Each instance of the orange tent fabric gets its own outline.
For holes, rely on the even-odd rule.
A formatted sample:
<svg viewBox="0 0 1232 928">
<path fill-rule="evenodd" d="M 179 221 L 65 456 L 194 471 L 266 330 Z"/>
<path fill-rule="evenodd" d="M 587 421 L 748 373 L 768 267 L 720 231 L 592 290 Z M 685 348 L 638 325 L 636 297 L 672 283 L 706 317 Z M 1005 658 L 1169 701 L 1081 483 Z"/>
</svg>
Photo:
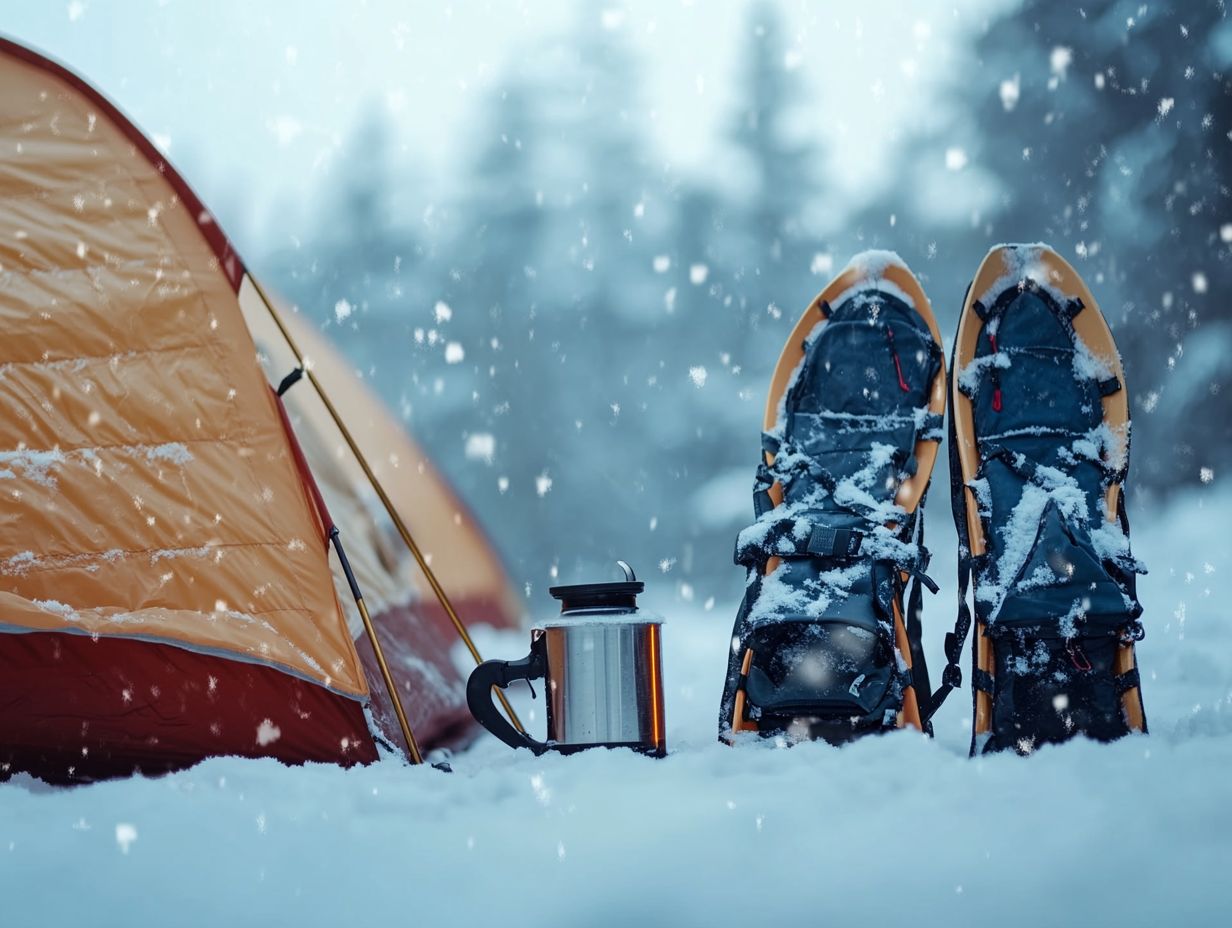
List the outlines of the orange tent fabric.
<svg viewBox="0 0 1232 928">
<path fill-rule="evenodd" d="M 172 767 L 216 753 L 267 754 L 287 760 L 363 761 L 377 756 L 362 712 L 370 693 L 364 666 L 330 573 L 325 526 L 308 495 L 240 302 L 253 289 L 242 263 L 207 210 L 156 150 L 113 106 L 72 74 L 21 46 L 0 39 L 0 376 L 0 771 L 23 766 L 56 777 Z M 431 698 L 460 685 L 438 622 L 411 610 L 417 599 L 410 587 L 394 604 L 416 619 L 390 630 L 401 660 L 395 670 L 413 721 L 428 727 L 426 745 L 461 726 L 459 697 Z M 517 615 L 500 565 L 479 536 L 482 583 L 491 605 L 486 620 L 505 625 Z M 319 423 L 312 427 L 310 466 L 323 465 L 331 448 Z M 357 493 L 352 475 L 326 481 L 336 501 Z M 374 535 L 372 514 L 348 511 L 343 530 L 362 523 L 361 535 Z M 347 548 L 366 563 L 375 541 L 362 537 Z M 385 577 L 392 591 L 409 580 L 404 571 Z M 474 526 L 461 541 L 475 547 Z M 375 404 L 361 395 L 352 409 Z"/>
</svg>

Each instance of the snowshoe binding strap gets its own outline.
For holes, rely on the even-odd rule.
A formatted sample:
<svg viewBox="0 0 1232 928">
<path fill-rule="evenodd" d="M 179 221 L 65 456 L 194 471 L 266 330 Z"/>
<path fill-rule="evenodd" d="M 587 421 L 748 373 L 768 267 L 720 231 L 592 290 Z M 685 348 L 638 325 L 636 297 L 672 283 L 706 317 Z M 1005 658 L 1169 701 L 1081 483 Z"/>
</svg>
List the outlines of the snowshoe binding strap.
<svg viewBox="0 0 1232 928">
<path fill-rule="evenodd" d="M 896 258 L 873 253 L 857 259 L 814 300 L 791 334 L 772 380 L 753 491 L 756 520 L 737 538 L 734 559 L 746 569 L 746 593 L 736 620 L 720 717 L 720 737 L 728 741 L 740 730 L 756 729 L 763 735 L 844 741 L 862 734 L 908 724 L 923 728 L 915 692 L 928 677 L 919 645 L 923 588 L 937 589 L 928 576 L 920 509 L 942 433 L 945 396 L 943 355 L 931 309 L 917 282 Z"/>
<path fill-rule="evenodd" d="M 977 629 L 973 651 L 974 711 L 972 751 L 1009 749 L 1028 753 L 1040 744 L 1083 734 L 1104 740 L 1145 727 L 1132 641 L 1141 634 L 1135 576 L 1144 569 L 1130 551 L 1122 485 L 1128 473 L 1129 418 L 1122 370 L 1108 327 L 1088 289 L 1071 267 L 1046 246 L 1000 246 L 989 254 L 968 292 L 952 352 L 950 442 L 952 508 L 960 539 L 959 580 L 960 605 L 954 631 L 946 638 L 947 667 L 926 711 L 931 716 L 961 683 L 960 652 L 973 626 Z"/>
</svg>

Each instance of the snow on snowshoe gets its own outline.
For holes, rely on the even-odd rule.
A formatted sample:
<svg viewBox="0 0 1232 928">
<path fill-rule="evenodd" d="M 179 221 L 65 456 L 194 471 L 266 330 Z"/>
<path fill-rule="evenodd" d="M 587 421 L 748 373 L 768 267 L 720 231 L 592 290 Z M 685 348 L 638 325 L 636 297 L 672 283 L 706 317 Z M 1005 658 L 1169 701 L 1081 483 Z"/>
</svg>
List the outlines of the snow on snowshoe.
<svg viewBox="0 0 1232 928">
<path fill-rule="evenodd" d="M 943 350 L 935 318 L 920 284 L 897 256 L 885 251 L 861 254 L 812 301 L 791 334 L 774 371 L 767 400 L 761 454 L 754 485 L 755 522 L 738 536 L 734 560 L 747 569 L 746 592 L 734 626 L 719 723 L 720 740 L 731 742 L 741 730 L 794 741 L 819 738 L 838 744 L 860 735 L 905 726 L 928 727 L 923 706 L 930 691 L 920 645 L 921 582 L 936 590 L 928 577 L 921 508 L 943 433 L 945 394 Z M 907 610 L 903 592 L 914 576 Z"/>
<path fill-rule="evenodd" d="M 934 701 L 934 709 L 961 679 L 957 663 L 973 618 L 965 600 L 969 581 L 974 583 L 973 754 L 1013 748 L 1021 753 L 1080 734 L 1106 741 L 1146 727 L 1133 644 L 1143 636 L 1134 576 L 1145 571 L 1130 551 L 1123 487 L 1129 463 L 1130 421 L 1123 369 L 1111 332 L 1088 288 L 1070 265 L 1045 245 L 1008 245 L 995 247 L 983 261 L 964 301 L 952 357 L 950 456 L 953 513 L 960 538 L 959 623 L 946 642 L 947 676 Z"/>
</svg>

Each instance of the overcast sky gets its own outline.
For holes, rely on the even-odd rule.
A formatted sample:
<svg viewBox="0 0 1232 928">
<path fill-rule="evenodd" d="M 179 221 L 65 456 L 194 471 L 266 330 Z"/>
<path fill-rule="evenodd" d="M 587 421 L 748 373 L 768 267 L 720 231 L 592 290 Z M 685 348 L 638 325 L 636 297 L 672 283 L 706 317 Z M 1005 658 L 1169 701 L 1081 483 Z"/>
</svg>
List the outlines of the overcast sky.
<svg viewBox="0 0 1232 928">
<path fill-rule="evenodd" d="M 427 202 L 448 194 L 453 165 L 465 152 L 485 92 L 519 56 L 532 53 L 537 43 L 567 34 L 573 17 L 586 14 L 627 35 L 642 70 L 640 96 L 647 135 L 676 169 L 706 172 L 734 94 L 748 4 L 734 0 L 644 0 L 589 4 L 571 0 L 523 0 L 519 2 L 247 2 L 243 0 L 55 0 L 37 3 L 0 0 L 0 29 L 64 62 L 107 94 L 164 148 L 240 239 L 279 237 L 275 216 L 316 192 L 329 161 L 365 106 L 386 105 L 395 119 L 407 164 L 421 176 Z M 808 130 L 826 143 L 834 181 L 855 192 L 878 184 L 894 141 L 903 129 L 937 117 L 933 88 L 952 74 L 965 30 L 978 28 L 999 0 L 962 0 L 923 4 L 883 0 L 843 2 L 782 2 L 792 43 L 784 66 L 797 68 L 815 96 Z"/>
</svg>

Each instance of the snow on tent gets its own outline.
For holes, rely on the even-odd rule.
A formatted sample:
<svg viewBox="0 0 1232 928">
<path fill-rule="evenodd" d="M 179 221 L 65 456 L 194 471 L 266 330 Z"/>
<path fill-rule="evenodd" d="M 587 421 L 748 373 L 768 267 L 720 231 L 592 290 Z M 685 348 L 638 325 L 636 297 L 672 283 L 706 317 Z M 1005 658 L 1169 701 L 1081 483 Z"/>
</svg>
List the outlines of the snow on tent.
<svg viewBox="0 0 1232 928">
<path fill-rule="evenodd" d="M 309 381 L 287 391 L 285 414 L 260 362 L 276 382 L 297 365 L 262 293 L 207 210 L 144 136 L 112 105 L 70 72 L 23 47 L 0 38 L 0 520 L 0 775 L 24 769 L 55 780 L 173 769 L 213 755 L 271 756 L 286 761 L 369 762 L 377 757 L 375 730 L 397 739 L 398 728 L 348 587 L 327 554 L 330 517 L 340 527 L 402 704 L 421 746 L 448 744 L 468 729 L 463 681 L 450 656 L 456 639 L 444 606 L 429 605 L 429 586 L 399 541 L 409 522 L 424 543 L 421 555 L 466 617 L 499 627 L 517 619 L 517 601 L 490 544 L 427 459 L 315 333 L 292 317 L 288 334 L 308 348 Z M 321 383 L 385 491 L 365 476 L 314 386 Z M 384 492 L 397 522 L 377 509 L 373 489 Z"/>
</svg>

